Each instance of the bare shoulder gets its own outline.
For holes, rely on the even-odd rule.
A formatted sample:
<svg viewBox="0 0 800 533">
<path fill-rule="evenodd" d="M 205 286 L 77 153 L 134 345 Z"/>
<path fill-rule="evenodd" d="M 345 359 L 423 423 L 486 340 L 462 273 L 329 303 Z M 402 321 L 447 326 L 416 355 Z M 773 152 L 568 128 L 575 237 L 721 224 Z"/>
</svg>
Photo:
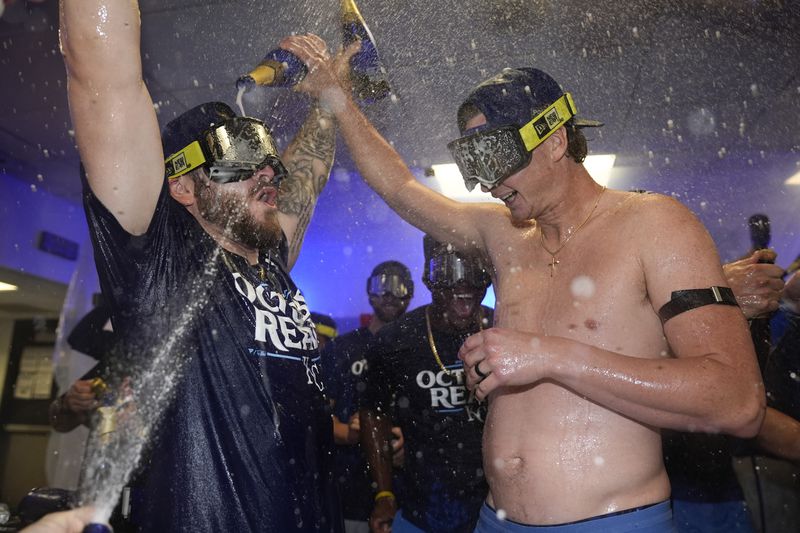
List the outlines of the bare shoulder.
<svg viewBox="0 0 800 533">
<path fill-rule="evenodd" d="M 614 191 L 610 193 L 617 199 L 617 210 L 627 218 L 636 223 L 661 223 L 666 220 L 687 219 L 697 219 L 688 208 L 672 197 L 661 194 L 649 192 L 636 192 Z"/>
<path fill-rule="evenodd" d="M 659 307 L 668 300 L 672 291 L 687 289 L 708 287 L 712 285 L 725 285 L 721 264 L 715 244 L 705 227 L 692 211 L 677 200 L 665 195 L 649 193 L 624 193 L 633 195 L 623 202 L 624 219 L 645 275 L 651 300 Z"/>
</svg>

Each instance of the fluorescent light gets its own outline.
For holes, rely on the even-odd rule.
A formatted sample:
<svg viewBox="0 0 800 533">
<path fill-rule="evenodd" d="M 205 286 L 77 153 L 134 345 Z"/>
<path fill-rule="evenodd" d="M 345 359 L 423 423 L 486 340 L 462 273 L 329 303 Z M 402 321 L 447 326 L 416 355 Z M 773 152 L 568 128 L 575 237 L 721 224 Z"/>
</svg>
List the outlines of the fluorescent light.
<svg viewBox="0 0 800 533">
<path fill-rule="evenodd" d="M 786 186 L 787 185 L 800 185 L 800 171 L 799 171 L 785 181 Z"/>
<path fill-rule="evenodd" d="M 447 164 L 436 164 L 431 166 L 434 176 L 423 181 L 424 184 L 446 196 L 455 200 L 465 202 L 500 202 L 489 194 L 481 192 L 477 185 L 471 192 L 467 191 L 462 178 L 456 164 L 449 163 Z M 589 155 L 584 162 L 584 166 L 596 182 L 604 186 L 608 184 L 616 158 L 616 154 L 599 154 L 597 155 Z"/>
<path fill-rule="evenodd" d="M 0 292 L 5 291 L 14 291 L 18 290 L 18 286 L 2 282 L 0 282 Z"/>
<path fill-rule="evenodd" d="M 503 203 L 499 200 L 487 193 L 483 193 L 478 185 L 471 191 L 467 190 L 462 177 L 455 163 L 432 165 L 433 176 L 424 178 L 423 183 L 431 188 L 452 199 L 462 202 L 488 202 Z"/>
<path fill-rule="evenodd" d="M 599 184 L 605 186 L 609 183 L 616 156 L 615 154 L 599 154 L 595 155 L 588 155 L 584 162 L 584 166 L 595 181 Z"/>
</svg>

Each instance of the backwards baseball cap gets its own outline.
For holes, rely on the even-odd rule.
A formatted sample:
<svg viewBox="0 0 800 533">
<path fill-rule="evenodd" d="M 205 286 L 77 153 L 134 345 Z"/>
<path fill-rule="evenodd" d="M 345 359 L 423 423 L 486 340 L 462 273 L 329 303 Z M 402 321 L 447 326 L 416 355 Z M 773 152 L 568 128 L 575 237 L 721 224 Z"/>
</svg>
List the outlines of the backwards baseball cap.
<svg viewBox="0 0 800 533">
<path fill-rule="evenodd" d="M 391 260 L 378 264 L 373 270 L 367 281 L 367 293 L 371 296 L 381 296 L 385 294 L 391 294 L 398 298 L 412 298 L 414 291 L 414 284 L 409 270 L 402 262 Z"/>
<path fill-rule="evenodd" d="M 230 107 L 220 102 L 211 102 L 194 107 L 168 123 L 161 132 L 167 178 L 174 179 L 200 166 L 205 167 L 211 180 L 221 184 L 247 179 L 260 169 L 269 166 L 276 172 L 272 182 L 278 183 L 288 173 L 280 160 L 277 149 L 268 128 L 262 121 L 249 117 L 238 117 Z"/>
<path fill-rule="evenodd" d="M 479 183 L 489 189 L 496 187 L 505 179 L 527 165 L 530 161 L 532 151 L 560 127 L 566 124 L 577 128 L 603 126 L 601 122 L 576 117 L 577 109 L 570 93 L 564 91 L 556 81 L 545 72 L 534 68 L 506 68 L 496 75 L 480 84 L 472 90 L 458 110 L 458 124 L 462 137 L 447 144 L 470 191 Z M 467 130 L 466 123 L 469 118 L 469 110 L 477 108 L 486 118 L 486 124 Z"/>
</svg>

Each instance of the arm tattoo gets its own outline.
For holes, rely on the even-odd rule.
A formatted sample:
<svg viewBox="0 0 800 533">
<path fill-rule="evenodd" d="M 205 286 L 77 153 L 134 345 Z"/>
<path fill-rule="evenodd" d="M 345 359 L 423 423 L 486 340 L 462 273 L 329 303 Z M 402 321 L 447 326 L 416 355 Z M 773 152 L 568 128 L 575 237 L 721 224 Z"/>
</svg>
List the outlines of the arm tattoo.
<svg viewBox="0 0 800 533">
<path fill-rule="evenodd" d="M 284 214 L 297 216 L 298 224 L 289 243 L 289 257 L 297 257 L 318 197 L 328 180 L 335 150 L 335 123 L 332 113 L 315 108 L 311 112 L 295 138 L 287 149 L 285 162 L 289 175 L 281 184 L 278 202 L 279 210 Z"/>
</svg>

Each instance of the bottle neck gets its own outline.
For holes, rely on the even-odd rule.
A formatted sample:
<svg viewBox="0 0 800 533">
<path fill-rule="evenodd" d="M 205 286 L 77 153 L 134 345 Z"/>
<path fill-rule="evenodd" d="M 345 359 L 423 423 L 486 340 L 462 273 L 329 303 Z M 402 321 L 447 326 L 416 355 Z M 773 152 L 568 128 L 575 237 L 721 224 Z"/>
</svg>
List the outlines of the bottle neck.
<svg viewBox="0 0 800 533">
<path fill-rule="evenodd" d="M 341 10 L 343 15 L 352 15 L 359 19 L 363 19 L 354 0 L 342 0 L 341 5 Z"/>
</svg>

